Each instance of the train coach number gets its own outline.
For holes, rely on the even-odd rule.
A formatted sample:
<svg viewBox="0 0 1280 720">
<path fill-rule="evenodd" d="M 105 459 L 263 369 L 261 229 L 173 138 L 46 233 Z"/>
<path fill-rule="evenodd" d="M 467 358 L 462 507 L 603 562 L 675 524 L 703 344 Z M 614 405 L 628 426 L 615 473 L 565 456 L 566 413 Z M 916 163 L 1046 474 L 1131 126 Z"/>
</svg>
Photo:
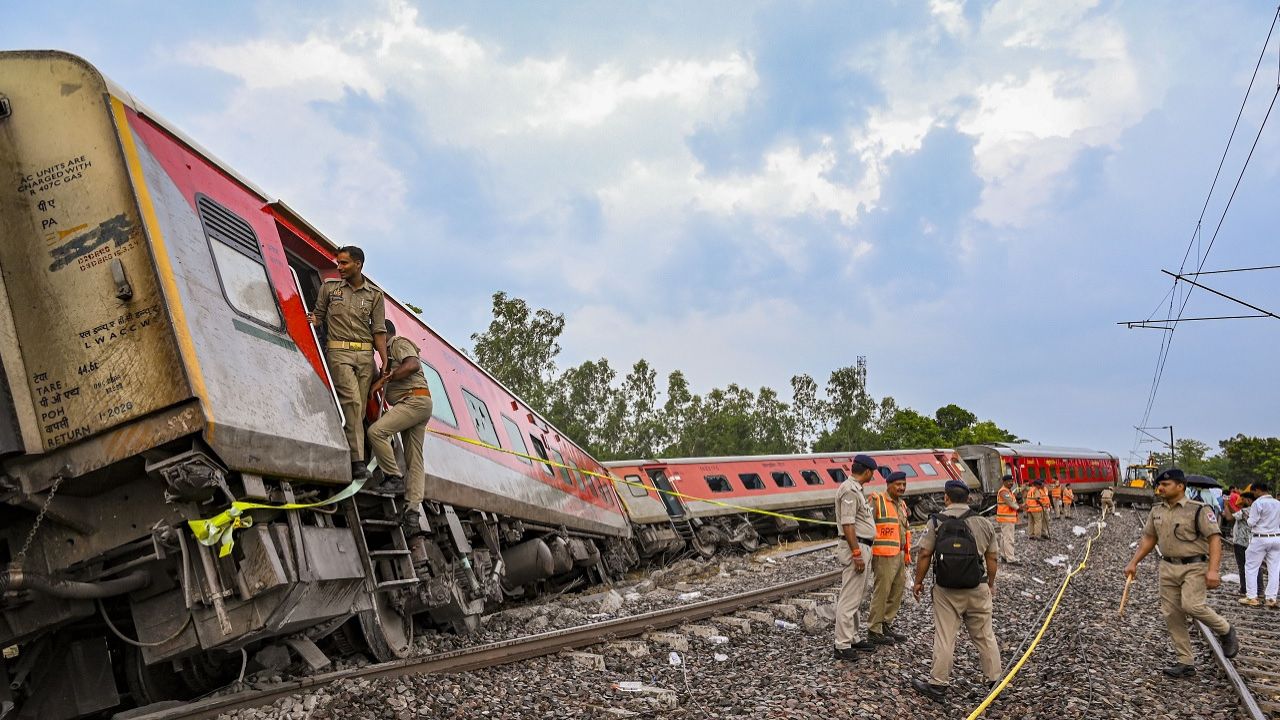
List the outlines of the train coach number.
<svg viewBox="0 0 1280 720">
<path fill-rule="evenodd" d="M 121 417 L 133 410 L 134 404 L 130 401 L 117 405 L 99 413 L 99 419 L 103 420 Z"/>
</svg>

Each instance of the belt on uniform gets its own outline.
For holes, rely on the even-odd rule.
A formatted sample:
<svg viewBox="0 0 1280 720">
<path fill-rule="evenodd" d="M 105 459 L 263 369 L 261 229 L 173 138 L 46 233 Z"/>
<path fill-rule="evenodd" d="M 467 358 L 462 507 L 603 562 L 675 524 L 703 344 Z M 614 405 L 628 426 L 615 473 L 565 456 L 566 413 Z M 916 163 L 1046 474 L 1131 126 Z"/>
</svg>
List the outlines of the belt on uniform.
<svg viewBox="0 0 1280 720">
<path fill-rule="evenodd" d="M 1192 556 L 1180 558 L 1176 558 L 1167 556 L 1162 557 L 1162 561 L 1182 565 L 1206 562 L 1209 558 L 1205 555 L 1198 555 L 1196 556 Z"/>
<path fill-rule="evenodd" d="M 339 349 L 363 351 L 370 351 L 374 349 L 373 344 L 365 342 L 345 341 L 332 340 L 327 342 L 327 349 Z"/>
<path fill-rule="evenodd" d="M 868 546 L 873 546 L 873 540 L 869 538 L 858 537 L 857 539 L 859 543 L 864 544 Z"/>
<path fill-rule="evenodd" d="M 411 397 L 420 396 L 431 397 L 430 389 L 420 388 L 414 388 L 406 392 L 406 394 L 391 404 L 393 405 L 398 404 Z"/>
<path fill-rule="evenodd" d="M 1280 533 L 1267 533 L 1265 534 L 1256 532 L 1251 536 L 1256 537 L 1267 538 L 1276 537 L 1280 537 Z"/>
</svg>

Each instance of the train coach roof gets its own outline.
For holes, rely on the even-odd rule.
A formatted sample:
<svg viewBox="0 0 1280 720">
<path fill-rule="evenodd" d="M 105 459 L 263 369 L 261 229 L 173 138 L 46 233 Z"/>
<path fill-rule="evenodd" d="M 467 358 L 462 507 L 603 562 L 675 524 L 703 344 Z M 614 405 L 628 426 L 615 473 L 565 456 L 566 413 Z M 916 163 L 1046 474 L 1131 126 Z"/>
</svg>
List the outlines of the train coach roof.
<svg viewBox="0 0 1280 720">
<path fill-rule="evenodd" d="M 1027 443 L 1018 444 L 1002 443 L 994 443 L 991 445 L 961 446 L 961 449 L 977 448 L 993 451 L 1004 457 L 1035 457 L 1077 459 L 1116 459 L 1110 453 L 1082 448 L 1050 446 Z"/>
<path fill-rule="evenodd" d="M 719 463 L 765 461 L 799 461 L 813 459 L 841 459 L 851 461 L 855 454 L 864 454 L 876 457 L 918 454 L 951 453 L 954 449 L 944 448 L 927 449 L 902 449 L 829 453 L 787 454 L 763 455 L 721 456 L 690 458 L 655 458 L 608 461 L 602 464 L 610 468 L 653 465 L 715 464 Z"/>
</svg>

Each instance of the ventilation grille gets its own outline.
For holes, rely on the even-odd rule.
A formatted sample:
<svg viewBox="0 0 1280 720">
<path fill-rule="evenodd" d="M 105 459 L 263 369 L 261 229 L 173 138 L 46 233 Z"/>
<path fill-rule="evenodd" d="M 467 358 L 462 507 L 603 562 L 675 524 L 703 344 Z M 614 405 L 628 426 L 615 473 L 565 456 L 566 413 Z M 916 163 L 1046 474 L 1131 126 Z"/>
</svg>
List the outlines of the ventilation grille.
<svg viewBox="0 0 1280 720">
<path fill-rule="evenodd" d="M 252 258 L 261 261 L 262 255 L 255 233 L 246 221 L 205 196 L 197 196 L 197 205 L 202 223 L 208 236 L 232 247 Z"/>
</svg>

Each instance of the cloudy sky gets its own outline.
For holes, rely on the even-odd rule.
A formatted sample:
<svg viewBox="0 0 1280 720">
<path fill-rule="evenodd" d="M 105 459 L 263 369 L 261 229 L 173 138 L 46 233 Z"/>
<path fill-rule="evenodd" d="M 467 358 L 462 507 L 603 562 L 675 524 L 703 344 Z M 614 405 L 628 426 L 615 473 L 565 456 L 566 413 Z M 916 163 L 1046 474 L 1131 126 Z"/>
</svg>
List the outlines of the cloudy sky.
<svg viewBox="0 0 1280 720">
<path fill-rule="evenodd" d="M 15 3 L 0 0 L 10 48 L 60 48 L 83 55 L 159 113 L 338 240 L 366 247 L 371 275 L 397 295 L 425 307 L 427 321 L 459 345 L 487 323 L 490 294 L 500 289 L 567 315 L 562 366 L 603 356 L 622 369 L 644 356 L 663 373 L 680 367 L 700 391 L 734 382 L 785 389 L 790 375 L 807 371 L 818 379 L 866 354 L 872 391 L 926 412 L 953 401 L 1039 442 L 1095 447 L 1127 456 L 1145 408 L 1163 332 L 1115 325 L 1166 313 L 1171 280 L 1158 271 L 1180 265 L 1276 9 L 1270 0 L 1170 3 L 1057 0 L 1029 1 L 588 3 L 228 2 Z M 1280 324 L 1268 319 L 1188 323 L 1176 333 L 1149 422 L 1212 443 L 1238 432 L 1275 435 L 1280 425 L 1276 371 Z M 1280 166 L 1280 119 L 1265 130 L 1204 269 L 1280 264 L 1275 197 Z M 1203 252 L 1276 87 L 1279 31 L 1272 42 L 1204 222 Z M 1280 311 L 1276 271 L 1211 276 L 1205 283 Z M 1188 303 L 1186 316 L 1245 314 L 1249 311 L 1201 292 Z"/>
</svg>

